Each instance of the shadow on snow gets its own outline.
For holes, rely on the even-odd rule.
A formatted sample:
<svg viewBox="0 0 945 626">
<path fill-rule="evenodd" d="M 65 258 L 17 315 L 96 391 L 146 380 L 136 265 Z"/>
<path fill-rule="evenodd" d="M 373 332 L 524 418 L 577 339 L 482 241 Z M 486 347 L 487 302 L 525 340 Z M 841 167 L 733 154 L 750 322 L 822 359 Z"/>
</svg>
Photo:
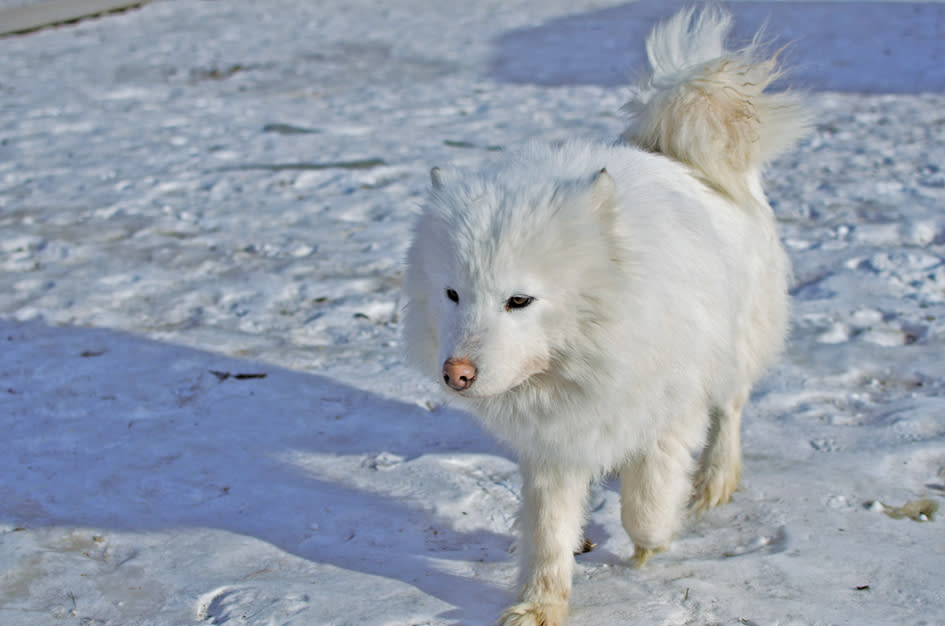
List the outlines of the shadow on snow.
<svg viewBox="0 0 945 626">
<path fill-rule="evenodd" d="M 736 19 L 732 42 L 745 43 L 764 25 L 773 50 L 788 44 L 781 58 L 791 71 L 784 81 L 792 86 L 810 90 L 829 90 L 875 93 L 945 92 L 945 4 L 890 2 L 733 2 L 725 4 Z M 491 70 L 493 77 L 505 82 L 544 85 L 586 85 L 623 86 L 633 84 L 646 66 L 644 41 L 652 26 L 688 3 L 677 0 L 642 0 L 638 2 L 551 20 L 539 26 L 511 31 L 497 38 Z"/>
<path fill-rule="evenodd" d="M 0 416 L 6 451 L 0 458 L 0 521 L 33 529 L 56 526 L 81 526 L 134 531 L 201 527 L 222 529 L 260 539 L 306 559 L 404 582 L 459 608 L 465 616 L 481 614 L 490 600 L 500 607 L 507 592 L 480 581 L 437 571 L 433 559 L 508 561 L 509 536 L 486 531 L 459 532 L 423 502 L 422 474 L 417 494 L 384 493 L 332 476 L 326 478 L 305 469 L 305 459 L 320 459 L 330 467 L 333 458 L 363 457 L 368 463 L 386 454 L 407 462 L 427 453 L 501 454 L 467 416 L 448 409 L 433 410 L 384 398 L 322 377 L 156 342 L 108 330 L 70 328 L 0 321 L 0 349 L 4 353 L 0 389 L 6 401 Z M 445 552 L 425 544 L 425 529 L 437 527 L 437 545 L 450 547 Z"/>
</svg>

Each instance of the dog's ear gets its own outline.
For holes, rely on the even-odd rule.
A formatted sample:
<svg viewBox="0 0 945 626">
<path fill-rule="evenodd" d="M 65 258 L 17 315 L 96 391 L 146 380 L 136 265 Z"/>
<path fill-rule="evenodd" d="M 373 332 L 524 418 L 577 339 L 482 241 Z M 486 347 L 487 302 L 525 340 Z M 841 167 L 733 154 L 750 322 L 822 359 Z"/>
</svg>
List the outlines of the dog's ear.
<svg viewBox="0 0 945 626">
<path fill-rule="evenodd" d="M 433 167 L 430 172 L 431 182 L 434 189 L 440 191 L 443 187 L 443 175 L 442 170 L 438 167 Z"/>
<path fill-rule="evenodd" d="M 616 187 L 614 181 L 605 168 L 602 168 L 599 172 L 595 174 L 590 186 L 589 207 L 592 211 L 610 221 L 612 220 L 616 209 Z"/>
</svg>

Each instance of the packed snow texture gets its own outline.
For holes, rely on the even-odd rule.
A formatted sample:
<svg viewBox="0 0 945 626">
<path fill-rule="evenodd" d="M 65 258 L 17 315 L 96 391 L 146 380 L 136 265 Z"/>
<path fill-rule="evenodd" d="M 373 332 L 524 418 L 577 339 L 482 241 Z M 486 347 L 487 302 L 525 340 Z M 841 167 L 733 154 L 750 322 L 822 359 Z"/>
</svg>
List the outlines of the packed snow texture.
<svg viewBox="0 0 945 626">
<path fill-rule="evenodd" d="M 616 137 L 624 124 L 619 111 L 642 60 L 642 35 L 677 5 L 654 0 L 605 7 L 593 0 L 484 1 L 466 4 L 360 0 L 199 2 L 180 0 L 0 41 L 0 369 L 0 623 L 5 625 L 358 624 L 488 624 L 512 600 L 514 523 L 520 481 L 514 459 L 402 360 L 399 292 L 410 225 L 434 164 L 478 166 L 529 138 Z M 808 91 L 815 124 L 808 139 L 770 168 L 768 190 L 795 267 L 793 333 L 787 354 L 758 387 L 745 414 L 745 481 L 732 503 L 691 522 L 671 548 L 638 572 L 627 563 L 634 549 L 620 526 L 618 496 L 612 481 L 595 487 L 586 533 L 598 548 L 578 557 L 572 624 L 938 624 L 945 620 L 945 535 L 933 510 L 945 494 L 945 4 L 890 2 L 732 2 L 743 39 L 769 17 L 766 33 L 797 67 L 785 83 Z M 891 514 L 925 497 L 915 516 Z"/>
</svg>

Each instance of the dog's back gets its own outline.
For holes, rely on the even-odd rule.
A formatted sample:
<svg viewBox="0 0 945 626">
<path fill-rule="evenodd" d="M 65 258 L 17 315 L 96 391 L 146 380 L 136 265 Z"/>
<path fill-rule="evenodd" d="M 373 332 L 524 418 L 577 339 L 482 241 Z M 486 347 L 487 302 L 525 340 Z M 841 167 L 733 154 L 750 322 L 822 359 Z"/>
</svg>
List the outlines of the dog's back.
<svg viewBox="0 0 945 626">
<path fill-rule="evenodd" d="M 719 8 L 686 9 L 654 28 L 647 40 L 647 52 L 652 72 L 624 108 L 632 118 L 621 138 L 649 152 L 662 154 L 689 167 L 694 176 L 732 202 L 729 212 L 714 213 L 725 245 L 739 262 L 736 292 L 739 303 L 736 318 L 735 358 L 732 364 L 736 383 L 734 392 L 728 399 L 712 401 L 710 432 L 695 479 L 693 509 L 699 512 L 727 501 L 737 485 L 741 468 L 739 432 L 741 411 L 753 383 L 780 352 L 787 332 L 789 311 L 787 290 L 790 277 L 789 261 L 778 240 L 774 216 L 762 189 L 761 172 L 764 165 L 804 135 L 810 120 L 799 96 L 788 91 L 766 92 L 767 88 L 782 75 L 775 56 L 762 57 L 761 32 L 746 47 L 731 52 L 724 44 L 732 26 L 732 16 Z"/>
</svg>

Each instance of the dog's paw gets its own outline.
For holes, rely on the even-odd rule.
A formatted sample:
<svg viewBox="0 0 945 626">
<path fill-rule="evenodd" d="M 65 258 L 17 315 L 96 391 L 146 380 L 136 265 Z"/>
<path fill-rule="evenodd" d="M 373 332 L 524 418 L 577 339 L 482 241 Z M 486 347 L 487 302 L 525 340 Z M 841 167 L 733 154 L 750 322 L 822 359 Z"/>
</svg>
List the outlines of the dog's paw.
<svg viewBox="0 0 945 626">
<path fill-rule="evenodd" d="M 725 504 L 730 501 L 733 494 L 738 487 L 741 467 L 737 464 L 732 467 L 725 468 L 711 467 L 701 472 L 694 481 L 694 495 L 689 509 L 694 516 L 699 517 L 711 508 Z"/>
<path fill-rule="evenodd" d="M 499 621 L 499 626 L 562 626 L 567 619 L 568 607 L 566 603 L 544 603 L 524 602 L 513 606 L 505 611 Z"/>
<path fill-rule="evenodd" d="M 634 553 L 631 562 L 632 566 L 636 569 L 642 568 L 650 559 L 653 556 L 666 550 L 666 547 L 645 547 L 637 545 L 634 548 Z"/>
</svg>

